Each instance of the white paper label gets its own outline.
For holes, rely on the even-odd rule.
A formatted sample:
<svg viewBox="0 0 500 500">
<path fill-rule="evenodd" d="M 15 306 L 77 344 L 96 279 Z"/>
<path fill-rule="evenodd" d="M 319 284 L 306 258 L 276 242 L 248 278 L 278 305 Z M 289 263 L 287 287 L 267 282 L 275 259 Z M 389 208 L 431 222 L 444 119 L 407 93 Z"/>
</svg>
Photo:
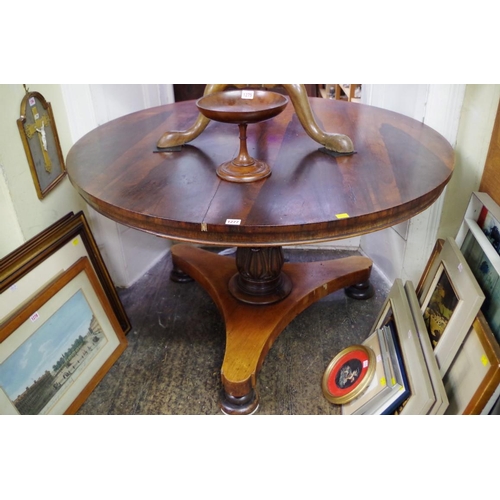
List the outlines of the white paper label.
<svg viewBox="0 0 500 500">
<path fill-rule="evenodd" d="M 458 270 L 461 274 L 463 270 L 463 267 L 461 263 L 460 262 L 458 266 Z"/>
<path fill-rule="evenodd" d="M 35 312 L 30 318 L 31 322 L 34 322 L 38 320 L 39 318 L 40 317 L 38 312 Z"/>
<path fill-rule="evenodd" d="M 241 224 L 241 220 L 239 219 L 227 219 L 225 224 L 228 225 L 239 225 Z"/>
<path fill-rule="evenodd" d="M 254 91 L 244 90 L 242 92 L 242 99 L 253 99 L 254 97 Z"/>
</svg>

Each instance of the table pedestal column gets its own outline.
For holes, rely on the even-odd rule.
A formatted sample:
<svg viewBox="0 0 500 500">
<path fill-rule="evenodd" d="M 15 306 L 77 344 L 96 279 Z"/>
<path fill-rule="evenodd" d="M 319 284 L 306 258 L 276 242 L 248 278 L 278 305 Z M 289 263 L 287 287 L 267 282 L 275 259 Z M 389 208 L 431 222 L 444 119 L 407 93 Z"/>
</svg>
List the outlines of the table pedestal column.
<svg viewBox="0 0 500 500">
<path fill-rule="evenodd" d="M 221 403 L 222 412 L 230 414 L 251 414 L 258 408 L 257 375 L 269 350 L 278 336 L 295 317 L 312 304 L 325 296 L 338 290 L 369 281 L 372 261 L 366 257 L 356 256 L 327 261 L 303 263 L 283 263 L 282 247 L 249 249 L 239 248 L 236 259 L 220 255 L 188 245 L 180 244 L 172 247 L 172 257 L 175 268 L 189 275 L 205 289 L 214 301 L 222 315 L 226 326 L 226 347 L 221 373 L 223 388 Z"/>
</svg>

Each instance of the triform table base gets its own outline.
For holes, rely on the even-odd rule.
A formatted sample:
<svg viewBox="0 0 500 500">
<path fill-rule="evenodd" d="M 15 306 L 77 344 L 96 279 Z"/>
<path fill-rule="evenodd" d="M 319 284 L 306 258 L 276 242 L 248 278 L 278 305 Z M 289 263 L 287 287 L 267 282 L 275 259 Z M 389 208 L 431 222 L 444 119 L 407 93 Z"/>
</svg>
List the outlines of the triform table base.
<svg viewBox="0 0 500 500">
<path fill-rule="evenodd" d="M 180 244 L 172 247 L 172 256 L 174 268 L 173 279 L 181 282 L 179 271 L 188 275 L 202 286 L 214 301 L 223 317 L 226 329 L 226 347 L 221 372 L 223 391 L 221 399 L 221 408 L 224 413 L 234 415 L 250 414 L 256 411 L 259 401 L 257 386 L 257 375 L 269 350 L 278 336 L 294 318 L 312 304 L 327 295 L 343 288 L 355 287 L 355 298 L 361 299 L 368 298 L 372 295 L 369 283 L 372 261 L 366 257 L 356 256 L 327 261 L 303 263 L 283 263 L 281 247 L 249 248 L 238 247 L 236 258 L 219 255 L 190 245 Z"/>
</svg>

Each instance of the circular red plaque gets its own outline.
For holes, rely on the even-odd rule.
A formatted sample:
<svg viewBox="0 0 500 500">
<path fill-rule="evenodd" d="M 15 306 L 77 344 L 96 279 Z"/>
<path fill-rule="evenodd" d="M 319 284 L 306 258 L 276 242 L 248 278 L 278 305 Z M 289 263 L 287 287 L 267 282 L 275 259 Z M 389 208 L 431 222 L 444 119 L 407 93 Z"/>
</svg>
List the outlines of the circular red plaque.
<svg viewBox="0 0 500 500">
<path fill-rule="evenodd" d="M 324 395 L 330 402 L 337 404 L 344 404 L 352 400 L 362 393 L 370 383 L 375 373 L 375 366 L 376 362 L 374 352 L 368 347 L 361 345 L 354 345 L 345 349 L 335 356 L 328 366 L 324 374 L 322 382 L 322 387 Z"/>
</svg>

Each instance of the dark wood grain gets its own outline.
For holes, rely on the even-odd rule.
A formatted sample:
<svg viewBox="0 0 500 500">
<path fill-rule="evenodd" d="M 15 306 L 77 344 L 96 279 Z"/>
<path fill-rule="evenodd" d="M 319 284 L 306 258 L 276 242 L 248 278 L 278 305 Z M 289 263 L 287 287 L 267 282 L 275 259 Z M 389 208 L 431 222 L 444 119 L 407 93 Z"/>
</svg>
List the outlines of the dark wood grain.
<svg viewBox="0 0 500 500">
<path fill-rule="evenodd" d="M 89 133 L 74 145 L 67 157 L 67 171 L 72 183 L 88 203 L 106 216 L 120 223 L 177 240 L 217 245 L 270 246 L 340 239 L 379 230 L 404 221 L 429 207 L 439 196 L 453 172 L 454 154 L 450 144 L 439 134 L 422 123 L 392 112 L 373 107 L 326 99 L 310 98 L 313 112 L 324 130 L 348 135 L 353 140 L 357 154 L 336 158 L 320 151 L 317 143 L 306 135 L 290 104 L 277 118 L 248 126 L 248 153 L 267 162 L 272 167 L 272 176 L 250 184 L 236 184 L 219 179 L 216 174 L 217 165 L 236 156 L 239 147 L 238 128 L 230 124 L 212 122 L 200 136 L 177 152 L 155 153 L 157 140 L 165 130 L 184 130 L 194 122 L 198 112 L 193 100 L 141 111 L 110 122 Z M 241 219 L 241 225 L 227 227 L 226 219 Z M 338 218 L 338 214 L 348 214 L 349 218 Z"/>
</svg>

